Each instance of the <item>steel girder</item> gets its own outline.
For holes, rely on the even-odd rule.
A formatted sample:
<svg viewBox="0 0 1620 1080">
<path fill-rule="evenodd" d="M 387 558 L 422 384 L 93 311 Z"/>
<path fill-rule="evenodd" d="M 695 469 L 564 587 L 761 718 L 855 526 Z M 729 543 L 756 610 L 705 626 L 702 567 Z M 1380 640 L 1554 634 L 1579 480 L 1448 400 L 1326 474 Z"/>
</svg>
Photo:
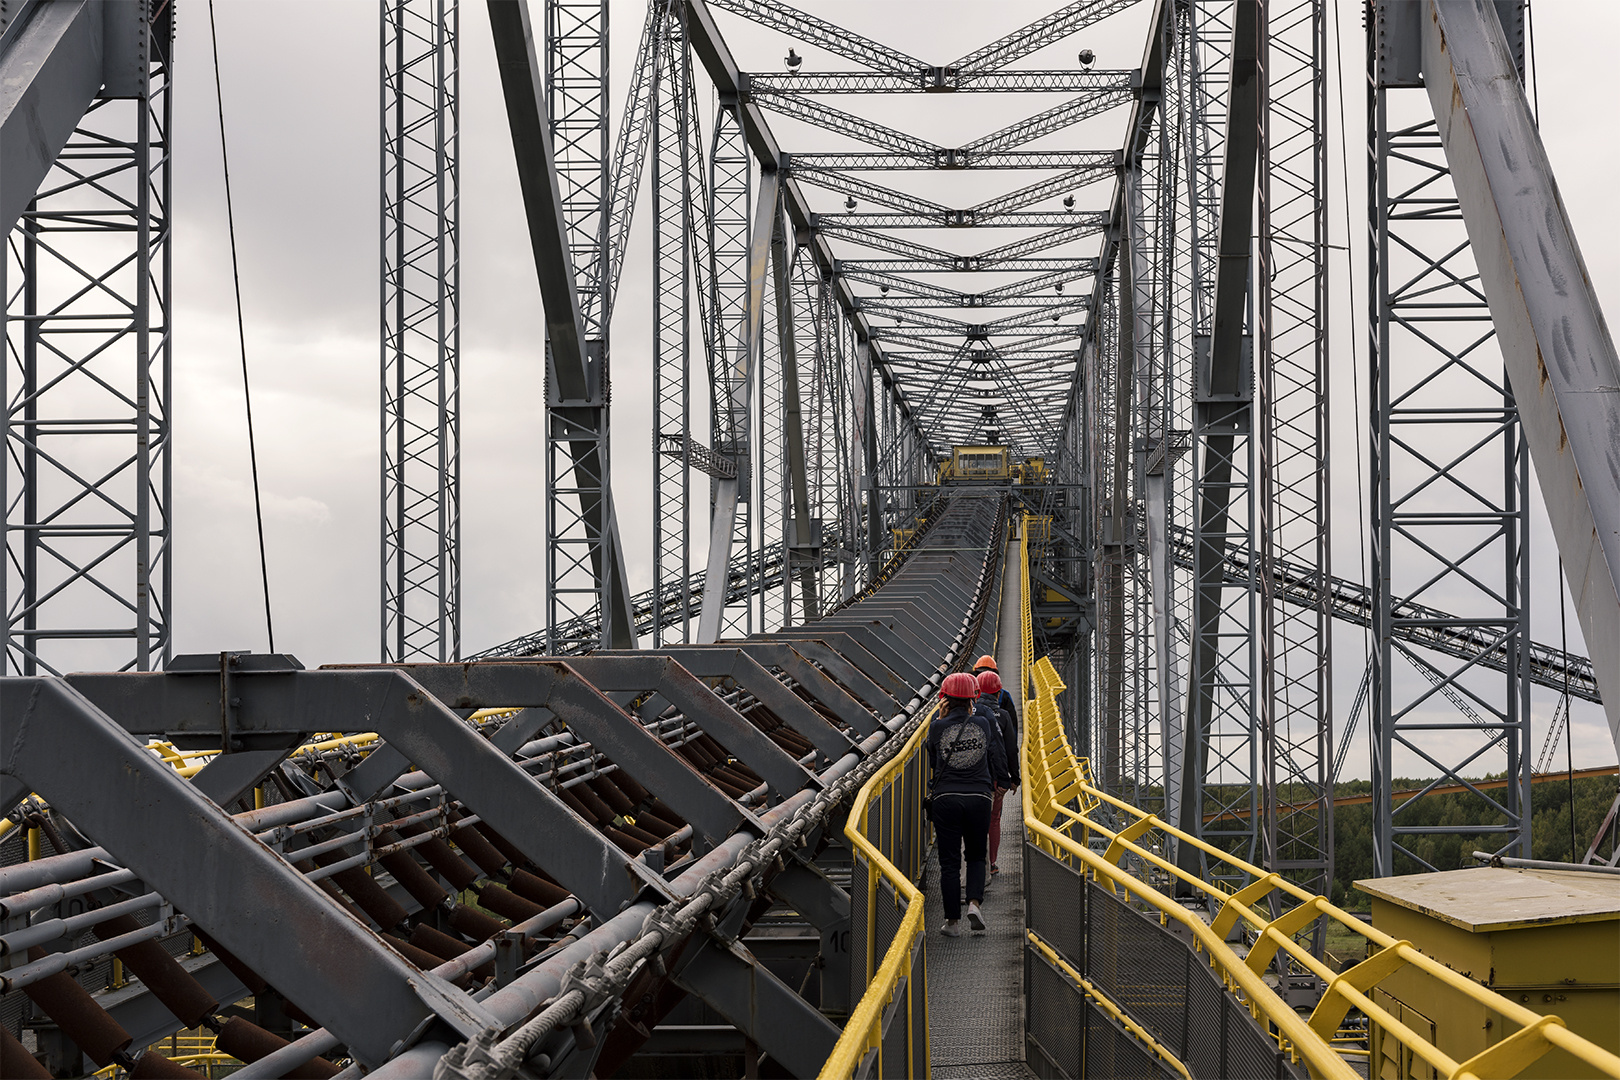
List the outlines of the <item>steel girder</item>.
<svg viewBox="0 0 1620 1080">
<path fill-rule="evenodd" d="M 653 216 L 653 393 L 655 413 L 653 436 L 653 574 L 651 638 L 655 646 L 669 639 L 688 640 L 690 630 L 683 615 L 691 607 L 691 478 L 692 456 L 690 379 L 692 276 L 697 263 L 695 247 L 700 228 L 693 208 L 707 206 L 707 182 L 702 167 L 702 140 L 682 8 L 660 4 L 656 43 L 656 73 L 651 85 L 653 125 L 651 212 Z M 666 624 L 666 607 L 673 616 Z"/>
<path fill-rule="evenodd" d="M 1255 508 L 1252 396 L 1246 358 L 1254 200 L 1262 93 L 1259 65 L 1260 7 L 1254 0 L 1237 0 L 1232 16 L 1229 88 L 1225 104 L 1225 123 L 1207 355 L 1198 358 L 1193 416 L 1194 587 L 1181 823 L 1189 831 L 1214 840 L 1200 810 L 1209 796 L 1224 810 L 1245 805 L 1252 816 L 1258 800 L 1259 754 L 1254 708 L 1257 660 L 1253 631 L 1256 603 L 1252 581 L 1232 595 L 1226 591 L 1220 563 L 1229 547 L 1252 548 Z M 1250 817 L 1235 829 L 1221 828 L 1223 843 L 1236 845 L 1236 854 L 1251 859 L 1258 839 Z M 1202 857 L 1188 847 L 1179 854 L 1185 868 L 1196 868 Z"/>
<path fill-rule="evenodd" d="M 713 7 L 740 15 L 752 21 L 788 34 L 795 38 L 880 70 L 899 73 L 920 70 L 923 66 L 921 61 L 892 48 L 798 10 L 778 0 L 713 0 Z"/>
<path fill-rule="evenodd" d="M 1369 14 L 1368 140 L 1375 167 L 1369 177 L 1371 401 L 1373 659 L 1370 695 L 1373 733 L 1374 861 L 1380 875 L 1436 868 L 1460 834 L 1477 846 L 1512 855 L 1530 850 L 1529 573 L 1529 460 L 1518 410 L 1457 196 L 1453 172 L 1423 87 L 1421 5 L 1379 4 Z M 1502 770 L 1514 781 L 1499 792 L 1473 789 L 1450 824 L 1422 822 L 1427 803 L 1422 795 L 1395 804 L 1392 794 L 1400 775 L 1432 775 L 1439 785 Z M 1464 630 L 1475 639 L 1474 654 L 1409 675 L 1397 635 L 1407 605 L 1450 614 L 1416 624 L 1428 635 L 1446 638 Z M 1508 662 L 1493 672 L 1481 661 L 1498 649 Z M 1513 18 L 1514 55 L 1522 59 L 1522 24 Z M 1482 242 L 1491 259 L 1499 240 Z"/>
<path fill-rule="evenodd" d="M 1502 672 L 1517 662 L 1502 639 L 1487 627 L 1474 626 L 1450 613 L 1403 600 L 1395 606 L 1391 634 L 1397 641 L 1467 661 L 1483 669 Z M 1373 591 L 1367 586 L 1339 576 L 1321 574 L 1319 566 L 1308 563 L 1295 564 L 1273 556 L 1264 572 L 1271 577 L 1271 595 L 1280 601 L 1296 605 L 1305 610 L 1326 610 L 1331 617 L 1359 626 L 1373 626 Z M 1603 700 L 1592 659 L 1533 640 L 1529 645 L 1529 679 L 1536 684 L 1563 692 L 1567 684 L 1571 697 L 1602 704 Z M 1192 567 L 1191 547 L 1184 527 L 1170 531 L 1170 556 L 1181 566 Z M 1229 585 L 1240 585 L 1252 576 L 1238 551 L 1227 552 L 1225 574 Z M 1342 758 L 1343 746 L 1334 753 Z"/>
<path fill-rule="evenodd" d="M 172 12 L 163 7 L 154 18 L 139 5 L 50 0 L 9 7 L 0 19 L 0 66 L 6 90 L 0 96 L 0 216 L 8 237 L 0 268 L 5 330 L 0 392 L 5 401 L 8 452 L 0 485 L 7 563 L 0 599 L 6 620 L 6 671 L 53 673 L 71 664 L 145 669 L 163 661 L 170 649 L 170 251 L 171 243 L 169 142 Z"/>
<path fill-rule="evenodd" d="M 1602 689 L 1612 738 L 1620 747 L 1620 665 L 1610 662 L 1620 655 L 1620 472 L 1614 449 L 1620 442 L 1620 360 L 1599 307 L 1515 67 L 1513 50 L 1498 18 L 1499 4 L 1430 2 L 1422 10 L 1423 74 L 1515 398 L 1575 603 L 1576 612 Z"/>
<path fill-rule="evenodd" d="M 782 166 L 791 170 L 798 168 L 836 169 L 850 171 L 908 171 L 922 169 L 942 169 L 1017 170 L 1041 168 L 1115 170 L 1118 165 L 1118 152 L 1089 150 L 1021 150 L 969 155 L 960 149 L 943 149 L 927 154 L 906 154 L 854 151 L 830 151 L 781 154 Z"/>
<path fill-rule="evenodd" d="M 0 107 L 0 144 L 4 149 L 5 170 L 0 175 L 0 226 L 9 234 L 102 84 L 101 50 L 103 26 L 95 3 L 83 2 L 40 5 L 21 21 L 13 14 L 0 29 L 0 61 L 6 74 L 7 93 Z"/>
<path fill-rule="evenodd" d="M 1001 68 L 1059 39 L 1132 5 L 1137 0 L 1074 0 L 1055 11 L 981 48 L 963 56 L 946 66 L 968 75 L 976 75 Z"/>
<path fill-rule="evenodd" d="M 1327 11 L 1321 0 L 1269 0 L 1265 9 L 1261 67 L 1265 81 L 1259 154 L 1257 273 L 1255 328 L 1258 490 L 1255 552 L 1258 562 L 1260 679 L 1257 691 L 1260 732 L 1263 866 L 1290 876 L 1312 893 L 1331 892 L 1333 859 L 1332 708 L 1333 655 L 1330 610 L 1324 602 L 1312 607 L 1288 601 L 1274 590 L 1277 563 L 1284 562 L 1298 575 L 1314 575 L 1317 597 L 1323 596 L 1330 572 L 1329 532 L 1331 516 L 1327 272 Z M 1323 931 L 1317 931 L 1312 944 L 1320 955 Z"/>
<path fill-rule="evenodd" d="M 753 456 L 749 448 L 756 415 L 755 395 L 756 367 L 761 361 L 765 290 L 771 239 L 779 209 L 779 177 L 773 170 L 762 172 L 753 217 L 738 220 L 733 244 L 716 249 L 717 264 L 723 260 L 728 288 L 714 308 L 722 313 L 725 334 L 716 333 L 718 347 L 712 357 L 717 375 L 716 445 L 736 463 L 738 476 L 719 479 L 716 483 L 705 586 L 697 640 L 704 643 L 716 641 L 722 633 L 726 594 L 721 571 L 729 564 L 734 544 L 739 541 L 746 552 L 751 546 L 750 524 L 758 517 L 757 493 L 739 489 L 741 483 L 752 479 Z M 748 162 L 741 159 L 742 196 L 734 200 L 744 209 L 748 201 Z"/>
<path fill-rule="evenodd" d="M 600 0 L 578 3 L 547 0 L 546 68 L 542 71 L 526 0 L 490 0 L 489 13 L 546 316 L 547 336 L 546 516 L 547 528 L 546 577 L 550 629 L 596 609 L 606 612 L 598 645 L 634 645 L 627 580 L 610 484 L 606 326 L 607 154 L 605 116 L 606 17 Z M 553 641 L 553 652 L 572 643 Z"/>
<path fill-rule="evenodd" d="M 747 85 L 750 95 L 823 93 L 958 92 L 1039 92 L 1083 93 L 1096 91 L 1129 92 L 1138 73 L 1133 71 L 1075 70 L 1039 70 L 993 71 L 962 79 L 950 68 L 923 68 L 911 73 L 880 71 L 818 72 L 748 72 Z"/>
<path fill-rule="evenodd" d="M 459 10 L 456 0 L 391 0 L 384 8 L 382 49 L 382 361 L 381 365 L 382 557 L 381 655 L 388 660 L 420 659 L 453 660 L 460 656 L 460 455 Z"/>
</svg>

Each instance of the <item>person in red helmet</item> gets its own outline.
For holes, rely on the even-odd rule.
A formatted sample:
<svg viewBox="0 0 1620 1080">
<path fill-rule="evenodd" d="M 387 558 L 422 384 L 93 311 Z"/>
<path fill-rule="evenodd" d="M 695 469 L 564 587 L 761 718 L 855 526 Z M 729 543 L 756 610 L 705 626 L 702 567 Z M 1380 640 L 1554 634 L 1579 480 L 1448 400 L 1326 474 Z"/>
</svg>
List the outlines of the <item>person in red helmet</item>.
<svg viewBox="0 0 1620 1080">
<path fill-rule="evenodd" d="M 1020 784 L 1020 770 L 1019 715 L 1016 701 L 1004 684 L 995 696 L 993 711 L 1004 712 L 1010 719 L 1010 737 L 1006 750 L 1013 790 Z M 1001 804 L 997 802 L 990 832 L 990 871 L 992 875 L 1000 872 L 996 857 L 999 849 Z M 998 685 L 1000 681 L 997 663 L 993 655 L 985 654 L 976 660 L 974 666 L 974 677 L 981 677 L 987 672 L 996 673 Z"/>
<path fill-rule="evenodd" d="M 991 875 L 1000 873 L 997 862 L 1001 830 L 1001 816 L 1006 790 L 1016 789 L 1020 783 L 1020 753 L 1016 712 L 1011 705 L 1011 696 L 1003 687 L 996 670 L 983 670 L 977 677 L 980 710 L 994 719 L 993 727 L 1002 741 L 1009 779 L 1005 790 L 999 790 L 994 797 L 988 837 L 988 855 Z"/>
<path fill-rule="evenodd" d="M 986 924 L 980 906 L 984 897 L 988 835 L 994 796 L 1009 783 L 1003 741 L 985 714 L 976 709 L 979 690 L 976 678 L 964 672 L 948 674 L 941 687 L 942 705 L 932 721 L 926 743 L 931 773 L 930 808 L 940 859 L 940 885 L 946 921 L 941 931 L 945 936 L 960 937 L 962 910 L 962 862 L 965 848 L 967 867 L 966 879 L 967 919 L 971 930 L 984 931 Z"/>
<path fill-rule="evenodd" d="M 999 707 L 1007 710 L 1013 716 L 1015 732 L 1017 728 L 1018 716 L 1017 703 L 1005 684 L 1003 684 L 998 699 Z M 996 672 L 999 680 L 999 672 L 995 659 L 989 655 L 983 655 L 975 662 L 973 673 L 976 678 L 987 671 Z"/>
</svg>

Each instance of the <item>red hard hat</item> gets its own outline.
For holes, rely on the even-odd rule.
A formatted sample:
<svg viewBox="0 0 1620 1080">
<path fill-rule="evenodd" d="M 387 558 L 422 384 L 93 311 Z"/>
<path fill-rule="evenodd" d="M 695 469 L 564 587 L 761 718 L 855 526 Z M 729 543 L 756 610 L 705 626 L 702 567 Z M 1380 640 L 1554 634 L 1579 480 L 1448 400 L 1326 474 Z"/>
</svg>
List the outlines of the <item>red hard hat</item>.
<svg viewBox="0 0 1620 1080">
<path fill-rule="evenodd" d="M 946 676 L 941 687 L 940 694 L 942 698 L 971 699 L 978 697 L 978 684 L 973 675 L 963 672 L 957 672 Z"/>
<path fill-rule="evenodd" d="M 992 695 L 999 694 L 1003 688 L 998 674 L 993 670 L 988 670 L 980 673 L 977 678 L 978 691 L 982 695 Z"/>
<path fill-rule="evenodd" d="M 997 664 L 993 656 L 987 654 L 982 656 L 975 662 L 974 667 L 975 671 L 981 671 L 987 669 L 991 671 L 998 671 Z"/>
</svg>

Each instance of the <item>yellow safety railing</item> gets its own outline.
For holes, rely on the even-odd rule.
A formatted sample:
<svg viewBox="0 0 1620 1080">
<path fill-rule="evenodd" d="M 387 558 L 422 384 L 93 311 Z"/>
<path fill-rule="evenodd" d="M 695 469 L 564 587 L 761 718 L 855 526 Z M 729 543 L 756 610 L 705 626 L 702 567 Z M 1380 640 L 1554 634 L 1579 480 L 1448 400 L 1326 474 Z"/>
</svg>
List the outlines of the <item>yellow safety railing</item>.
<svg viewBox="0 0 1620 1080">
<path fill-rule="evenodd" d="M 854 874 L 865 877 L 865 910 L 851 910 L 851 920 L 863 920 L 865 948 L 850 961 L 864 971 L 866 988 L 820 1073 L 821 1080 L 847 1080 L 859 1071 L 874 1076 L 929 1077 L 926 974 L 923 895 L 914 883 L 921 876 L 927 853 L 927 824 L 920 809 L 927 778 L 923 748 L 937 704 L 918 725 L 900 752 L 865 783 L 854 799 L 844 832 L 854 849 Z M 898 930 L 879 962 L 877 941 L 879 904 L 887 902 L 904 907 Z M 896 1024 L 904 1024 L 903 1061 L 890 1061 L 885 1052 L 885 1035 Z M 885 883 L 892 891 L 892 900 L 883 897 Z"/>
<path fill-rule="evenodd" d="M 1280 1047 L 1305 1064 L 1313 1076 L 1350 1080 L 1358 1074 L 1333 1043 L 1349 1010 L 1356 1010 L 1440 1076 L 1455 1079 L 1513 1076 L 1556 1046 L 1603 1076 L 1620 1078 L 1620 1057 L 1569 1030 L 1558 1016 L 1544 1016 L 1494 992 L 1284 878 L 1241 860 L 1093 786 L 1085 760 L 1075 757 L 1063 729 L 1056 697 L 1065 687 L 1048 657 L 1029 664 L 1033 649 L 1028 593 L 1028 535 L 1022 548 L 1024 657 L 1023 811 L 1030 842 L 1094 880 L 1188 928 L 1213 969 L 1256 1019 L 1269 1025 Z M 1394 972 L 1408 967 L 1443 987 L 1463 994 L 1505 1019 L 1509 1035 L 1469 1060 L 1459 1062 L 1372 999 L 1372 989 Z M 1293 938 L 1324 915 L 1365 938 L 1374 946 L 1367 960 L 1337 973 Z M 1279 952 L 1323 981 L 1327 988 L 1308 1021 L 1283 1001 L 1262 978 Z M 1191 874 L 1164 857 L 1170 841 L 1189 845 L 1253 882 L 1232 894 Z M 1127 853 L 1150 871 L 1204 894 L 1219 905 L 1209 924 L 1172 897 L 1119 865 Z M 1225 941 L 1242 921 L 1254 942 L 1242 956 Z M 1116 831 L 1091 814 L 1105 803 L 1125 825 Z M 1290 907 L 1274 919 L 1268 899 L 1274 891 Z M 1107 850 L 1099 854 L 1087 843 L 1093 835 L 1107 840 Z"/>
<path fill-rule="evenodd" d="M 210 1078 L 227 1076 L 243 1067 L 244 1062 L 217 1049 L 215 1035 L 210 1032 L 187 1032 L 164 1038 L 146 1048 L 168 1058 L 176 1064 L 192 1070 Z M 113 1064 L 91 1074 L 99 1080 L 115 1080 L 128 1075 L 120 1065 Z"/>
</svg>

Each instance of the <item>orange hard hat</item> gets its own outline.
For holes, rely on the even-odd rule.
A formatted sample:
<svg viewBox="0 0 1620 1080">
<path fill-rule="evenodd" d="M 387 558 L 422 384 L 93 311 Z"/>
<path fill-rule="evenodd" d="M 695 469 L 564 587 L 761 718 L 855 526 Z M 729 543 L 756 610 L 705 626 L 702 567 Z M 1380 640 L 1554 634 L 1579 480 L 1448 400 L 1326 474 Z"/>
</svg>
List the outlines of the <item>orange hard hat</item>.
<svg viewBox="0 0 1620 1080">
<path fill-rule="evenodd" d="M 975 671 L 986 670 L 997 671 L 998 669 L 996 662 L 993 656 L 987 654 L 982 656 L 975 662 L 974 667 Z"/>
</svg>

